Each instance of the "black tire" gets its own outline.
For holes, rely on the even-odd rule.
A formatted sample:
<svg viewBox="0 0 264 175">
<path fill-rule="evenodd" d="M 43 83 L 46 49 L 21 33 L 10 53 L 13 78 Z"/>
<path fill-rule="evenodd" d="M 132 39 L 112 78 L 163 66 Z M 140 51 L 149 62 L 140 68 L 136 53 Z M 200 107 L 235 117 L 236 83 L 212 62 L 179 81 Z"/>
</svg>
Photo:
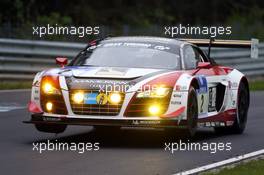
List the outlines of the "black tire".
<svg viewBox="0 0 264 175">
<path fill-rule="evenodd" d="M 196 133 L 197 129 L 198 113 L 198 105 L 196 93 L 195 89 L 192 87 L 190 87 L 189 92 L 187 106 L 187 129 L 185 131 L 187 135 L 188 136 L 193 137 Z"/>
<path fill-rule="evenodd" d="M 198 111 L 198 106 L 196 92 L 194 88 L 192 86 L 189 90 L 187 106 L 187 113 L 186 128 L 165 128 L 165 130 L 168 134 L 172 134 L 175 135 L 175 133 L 179 133 L 181 137 L 190 137 L 190 138 L 195 136 L 197 129 Z"/>
<path fill-rule="evenodd" d="M 246 126 L 247 120 L 248 111 L 249 105 L 249 91 L 245 83 L 241 82 L 239 86 L 238 92 L 237 107 L 237 117 L 234 123 L 231 127 L 223 127 L 215 128 L 215 131 L 218 133 L 231 134 L 242 134 L 244 131 Z"/>
<path fill-rule="evenodd" d="M 67 126 L 68 125 L 56 124 L 35 124 L 36 129 L 41 132 L 54 133 L 60 133 L 64 132 Z"/>
</svg>

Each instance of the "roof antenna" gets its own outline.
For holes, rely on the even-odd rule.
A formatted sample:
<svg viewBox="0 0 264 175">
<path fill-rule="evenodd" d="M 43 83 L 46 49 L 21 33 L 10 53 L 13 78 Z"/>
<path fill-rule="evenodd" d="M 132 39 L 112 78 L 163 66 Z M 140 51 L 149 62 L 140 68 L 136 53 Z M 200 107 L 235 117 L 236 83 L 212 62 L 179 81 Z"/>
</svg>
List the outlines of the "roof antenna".
<svg viewBox="0 0 264 175">
<path fill-rule="evenodd" d="M 212 43 L 216 40 L 214 38 L 210 37 L 208 49 L 208 56 L 210 59 L 210 55 Z"/>
</svg>

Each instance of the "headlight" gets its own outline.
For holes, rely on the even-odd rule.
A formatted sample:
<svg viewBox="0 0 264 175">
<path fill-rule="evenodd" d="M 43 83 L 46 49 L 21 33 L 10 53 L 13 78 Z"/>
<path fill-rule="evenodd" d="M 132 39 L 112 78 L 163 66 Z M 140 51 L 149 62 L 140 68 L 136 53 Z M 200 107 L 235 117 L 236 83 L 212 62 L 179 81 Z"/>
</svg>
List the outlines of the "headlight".
<svg viewBox="0 0 264 175">
<path fill-rule="evenodd" d="M 111 93 L 109 97 L 109 101 L 113 104 L 117 104 L 120 103 L 121 99 L 121 95 L 119 93 L 115 92 L 113 93 Z"/>
<path fill-rule="evenodd" d="M 139 98 L 147 98 L 145 97 L 154 98 L 161 98 L 165 97 L 169 94 L 172 89 L 173 88 L 163 87 L 158 87 L 152 90 L 147 90 L 142 92 L 138 92 L 136 97 Z"/>
<path fill-rule="evenodd" d="M 46 110 L 50 112 L 50 110 L 51 112 L 53 108 L 53 104 L 51 102 L 47 102 L 46 105 Z"/>
<path fill-rule="evenodd" d="M 78 92 L 74 93 L 72 99 L 75 103 L 79 104 L 83 103 L 84 99 L 84 93 L 80 91 L 81 92 Z"/>
<path fill-rule="evenodd" d="M 61 94 L 61 92 L 59 88 L 59 82 L 58 77 L 46 76 L 42 78 L 41 85 L 41 89 L 43 93 L 48 95 L 51 94 Z"/>
<path fill-rule="evenodd" d="M 51 84 L 51 83 L 47 82 L 43 84 L 42 87 L 42 91 L 46 94 L 60 94 L 60 91 L 56 88 Z"/>
<path fill-rule="evenodd" d="M 153 105 L 149 107 L 148 110 L 151 115 L 158 115 L 159 114 L 161 110 L 159 105 Z"/>
</svg>

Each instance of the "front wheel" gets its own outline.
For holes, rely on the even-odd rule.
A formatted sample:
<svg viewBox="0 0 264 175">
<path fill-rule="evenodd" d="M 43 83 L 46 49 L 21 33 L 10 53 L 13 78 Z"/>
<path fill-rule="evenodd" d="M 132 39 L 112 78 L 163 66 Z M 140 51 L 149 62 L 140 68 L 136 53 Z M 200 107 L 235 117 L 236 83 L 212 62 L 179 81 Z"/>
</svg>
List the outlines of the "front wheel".
<svg viewBox="0 0 264 175">
<path fill-rule="evenodd" d="M 196 133 L 197 129 L 198 111 L 198 105 L 196 93 L 195 89 L 192 86 L 189 90 L 188 100 L 187 105 L 187 125 L 186 134 L 191 137 L 193 137 Z"/>
</svg>

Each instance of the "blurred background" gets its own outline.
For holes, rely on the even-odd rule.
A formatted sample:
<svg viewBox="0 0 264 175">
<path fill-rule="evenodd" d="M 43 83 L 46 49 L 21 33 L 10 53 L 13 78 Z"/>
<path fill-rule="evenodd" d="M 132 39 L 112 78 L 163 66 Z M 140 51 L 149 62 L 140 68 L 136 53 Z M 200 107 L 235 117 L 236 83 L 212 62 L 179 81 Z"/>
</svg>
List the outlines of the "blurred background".
<svg viewBox="0 0 264 175">
<path fill-rule="evenodd" d="M 65 41 L 86 41 L 97 36 L 88 36 L 81 38 L 77 36 L 59 35 L 39 37 L 32 34 L 32 26 L 40 26 L 49 24 L 53 25 L 57 24 L 63 26 L 100 26 L 100 35 L 104 37 L 110 35 L 116 36 L 119 35 L 152 35 L 159 36 L 164 33 L 164 26 L 176 26 L 179 24 L 189 24 L 193 26 L 232 26 L 232 35 L 228 38 L 239 39 L 248 39 L 254 37 L 264 39 L 264 0 L 196 0 L 118 0 L 104 1 L 80 0 L 76 1 L 62 0 L 47 0 L 43 1 L 39 0 L 0 0 L 0 37 L 11 38 Z M 196 37 L 207 37 L 205 36 L 193 36 Z"/>
<path fill-rule="evenodd" d="M 264 34 L 264 0 L 258 0 L 164 0 L 99 0 L 95 1 L 89 0 L 80 0 L 76 1 L 62 0 L 0 0 L 0 80 L 5 80 L 0 82 L 0 89 L 20 88 L 29 87 L 36 72 L 52 67 L 56 67 L 54 58 L 60 56 L 72 59 L 81 50 L 85 47 L 85 43 L 99 37 L 129 35 L 141 35 L 164 36 L 164 26 L 179 26 L 179 24 L 193 26 L 204 26 L 208 27 L 215 26 L 232 27 L 232 34 L 218 36 L 215 38 L 234 39 L 246 39 L 257 38 L 260 40 L 259 49 L 259 59 L 254 59 L 250 58 L 250 48 L 246 49 L 213 49 L 211 56 L 220 64 L 231 66 L 241 71 L 253 80 L 259 77 L 263 80 L 264 70 Z M 100 27 L 100 35 L 86 35 L 82 38 L 77 35 L 46 35 L 41 37 L 34 35 L 32 27 L 41 26 L 47 26 L 47 24 L 54 26 L 73 26 L 77 27 L 96 26 Z M 183 35 L 173 37 L 204 38 L 210 38 L 206 35 Z M 19 81 L 15 86 L 3 82 L 10 81 Z M 21 81 L 28 81 L 24 86 Z M 264 87 L 264 81 L 260 85 Z M 205 47 L 205 51 L 209 50 Z"/>
</svg>

